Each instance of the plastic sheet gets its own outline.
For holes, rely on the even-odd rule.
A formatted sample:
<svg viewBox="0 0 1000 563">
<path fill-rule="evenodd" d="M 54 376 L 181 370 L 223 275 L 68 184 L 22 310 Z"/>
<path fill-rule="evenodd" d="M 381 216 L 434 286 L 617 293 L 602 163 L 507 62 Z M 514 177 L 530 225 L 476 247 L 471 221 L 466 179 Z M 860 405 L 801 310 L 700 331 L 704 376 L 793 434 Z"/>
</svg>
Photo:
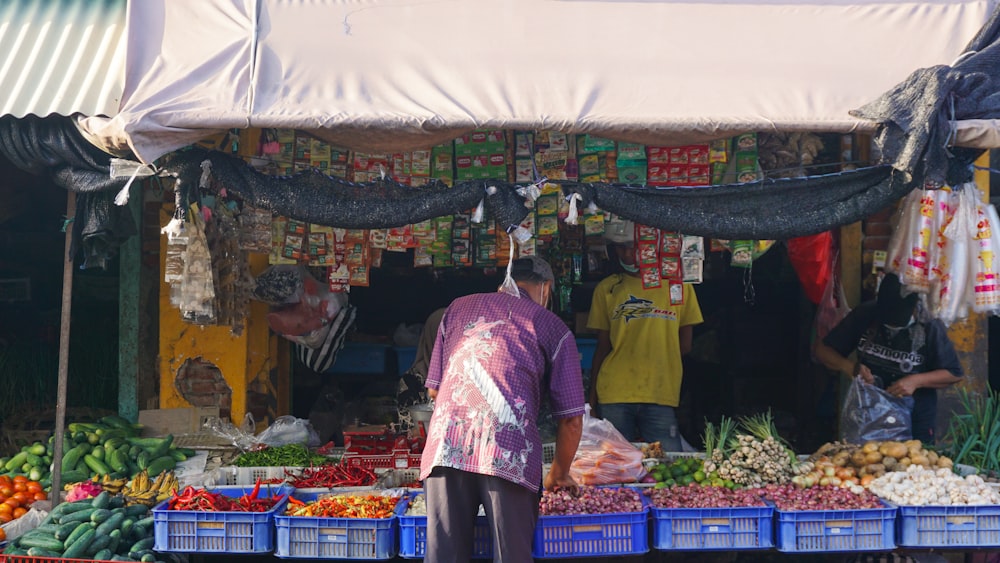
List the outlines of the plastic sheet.
<svg viewBox="0 0 1000 563">
<path fill-rule="evenodd" d="M 912 397 L 895 397 L 874 385 L 867 383 L 859 377 L 855 377 L 846 395 L 840 418 L 840 439 L 849 443 L 860 444 L 870 441 L 904 441 L 912 438 L 911 415 L 914 402 Z"/>
</svg>

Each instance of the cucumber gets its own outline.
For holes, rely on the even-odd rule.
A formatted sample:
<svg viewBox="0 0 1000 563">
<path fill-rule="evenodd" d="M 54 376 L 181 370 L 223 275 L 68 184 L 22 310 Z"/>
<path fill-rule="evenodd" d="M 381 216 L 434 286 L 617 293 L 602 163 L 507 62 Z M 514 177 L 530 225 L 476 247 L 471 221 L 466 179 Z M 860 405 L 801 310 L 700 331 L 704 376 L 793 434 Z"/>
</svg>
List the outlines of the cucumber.
<svg viewBox="0 0 1000 563">
<path fill-rule="evenodd" d="M 95 538 L 88 547 L 86 552 L 92 559 L 96 552 L 105 549 L 110 545 L 111 539 L 109 535 L 100 535 L 100 532 L 95 530 Z"/>
<path fill-rule="evenodd" d="M 75 443 L 80 444 L 87 443 L 87 433 L 81 430 L 73 432 L 72 438 Z"/>
<path fill-rule="evenodd" d="M 107 548 L 105 548 L 94 554 L 93 559 L 99 561 L 105 561 L 110 560 L 113 554 L 113 551 Z"/>
<path fill-rule="evenodd" d="M 80 471 L 75 469 L 61 472 L 62 480 L 63 484 L 76 483 L 88 480 L 90 476 L 89 472 Z"/>
<path fill-rule="evenodd" d="M 96 524 L 100 524 L 108 520 L 111 516 L 111 511 L 106 508 L 99 508 L 91 513 L 90 521 Z"/>
<path fill-rule="evenodd" d="M 28 479 L 32 481 L 40 481 L 44 475 L 42 468 L 36 466 L 31 468 L 28 473 Z"/>
<path fill-rule="evenodd" d="M 68 514 L 92 508 L 92 501 L 89 499 L 83 501 L 69 502 L 61 503 L 50 512 L 50 515 L 57 518 L 65 514 Z"/>
<path fill-rule="evenodd" d="M 56 524 L 49 523 L 45 524 L 42 524 L 36 527 L 34 531 L 53 535 L 59 530 L 60 526 Z"/>
<path fill-rule="evenodd" d="M 60 519 L 60 523 L 64 524 L 71 522 L 90 522 L 90 518 L 93 512 L 98 509 L 92 507 L 63 515 Z"/>
<path fill-rule="evenodd" d="M 193 449 L 189 448 L 175 448 L 189 458 L 194 456 L 197 455 L 197 451 Z"/>
<path fill-rule="evenodd" d="M 120 510 L 124 508 L 124 504 L 125 502 L 123 497 L 118 495 L 114 495 L 109 502 L 109 507 L 113 512 L 116 510 Z"/>
<path fill-rule="evenodd" d="M 128 457 L 134 460 L 136 459 L 141 451 L 143 451 L 143 448 L 137 445 L 130 445 L 128 453 Z"/>
<path fill-rule="evenodd" d="M 145 469 L 148 467 L 150 460 L 150 455 L 148 451 L 142 450 L 136 458 L 136 463 L 140 470 Z"/>
<path fill-rule="evenodd" d="M 68 522 L 70 523 L 61 524 L 56 532 L 55 531 L 54 537 L 58 540 L 65 542 L 65 541 L 80 524 L 77 522 Z"/>
<path fill-rule="evenodd" d="M 103 491 L 93 498 L 91 502 L 94 508 L 102 509 L 106 509 L 109 504 L 111 495 L 107 491 Z"/>
<path fill-rule="evenodd" d="M 152 515 L 149 516 L 136 521 L 134 525 L 140 527 L 149 528 L 153 526 L 154 518 Z"/>
<path fill-rule="evenodd" d="M 27 452 L 20 452 L 7 461 L 4 467 L 7 471 L 12 471 L 22 466 L 26 462 L 28 454 Z"/>
<path fill-rule="evenodd" d="M 106 452 L 105 448 L 101 447 L 95 447 L 90 454 L 94 458 L 103 462 L 105 458 L 105 452 Z"/>
<path fill-rule="evenodd" d="M 126 453 L 119 449 L 111 451 L 106 460 L 109 466 L 116 472 L 124 473 L 128 471 L 128 466 L 126 462 Z"/>
<path fill-rule="evenodd" d="M 40 548 L 36 547 L 31 547 L 26 553 L 29 557 L 46 558 L 57 558 L 61 557 L 61 553 L 54 551 Z"/>
<path fill-rule="evenodd" d="M 59 552 L 63 552 L 63 543 L 50 534 L 35 532 L 30 532 L 20 537 L 17 541 L 20 546 L 26 548 L 36 547 L 52 551 Z"/>
<path fill-rule="evenodd" d="M 168 454 L 174 438 L 172 434 L 168 434 L 163 437 L 160 443 L 153 448 L 149 449 L 150 458 L 154 459 Z"/>
<path fill-rule="evenodd" d="M 146 516 L 149 511 L 149 507 L 141 504 L 135 504 L 125 508 L 125 513 L 127 517 L 139 517 Z"/>
<path fill-rule="evenodd" d="M 171 455 L 165 455 L 152 460 L 146 467 L 147 471 L 150 476 L 157 476 L 164 471 L 175 469 L 176 461 Z"/>
<path fill-rule="evenodd" d="M 168 453 L 175 461 L 180 462 L 184 461 L 189 457 L 181 451 L 177 449 L 170 449 Z"/>
<path fill-rule="evenodd" d="M 41 456 L 26 451 L 27 455 L 25 461 L 31 465 L 38 467 L 43 465 L 43 461 Z"/>
<path fill-rule="evenodd" d="M 154 542 L 154 538 L 148 537 L 149 538 L 144 538 L 134 543 L 129 550 L 129 553 L 137 552 L 141 552 L 147 550 L 151 550 L 153 546 Z"/>
<path fill-rule="evenodd" d="M 40 442 L 36 442 L 28 448 L 28 453 L 38 456 L 42 456 L 46 454 L 46 449 L 45 445 Z"/>
<path fill-rule="evenodd" d="M 110 468 L 101 460 L 90 454 L 88 454 L 83 457 L 85 463 L 89 469 L 100 476 L 102 476 L 111 473 Z M 99 449 L 98 451 L 103 451 L 103 449 Z"/>
<path fill-rule="evenodd" d="M 84 454 L 83 450 L 78 446 L 65 452 L 62 461 L 61 465 L 63 473 L 73 470 L 78 462 Z"/>
<path fill-rule="evenodd" d="M 112 515 L 99 525 L 96 530 L 98 535 L 102 537 L 107 537 L 112 530 L 119 528 L 122 524 L 126 517 L 124 513 L 118 513 Z"/>
<path fill-rule="evenodd" d="M 110 541 L 107 547 L 112 553 L 116 553 L 120 545 L 123 535 L 123 531 L 119 529 L 114 529 L 109 535 Z"/>
<path fill-rule="evenodd" d="M 156 560 L 155 554 L 147 552 L 142 555 L 140 559 L 141 562 L 150 563 L 154 563 Z"/>
<path fill-rule="evenodd" d="M 108 426 L 131 430 L 133 427 L 133 423 L 117 414 L 105 415 L 99 419 L 99 422 Z"/>
<path fill-rule="evenodd" d="M 63 557 L 69 559 L 79 558 L 83 555 L 94 540 L 97 532 L 91 528 L 86 531 L 74 542 L 65 549 L 63 553 Z"/>
</svg>

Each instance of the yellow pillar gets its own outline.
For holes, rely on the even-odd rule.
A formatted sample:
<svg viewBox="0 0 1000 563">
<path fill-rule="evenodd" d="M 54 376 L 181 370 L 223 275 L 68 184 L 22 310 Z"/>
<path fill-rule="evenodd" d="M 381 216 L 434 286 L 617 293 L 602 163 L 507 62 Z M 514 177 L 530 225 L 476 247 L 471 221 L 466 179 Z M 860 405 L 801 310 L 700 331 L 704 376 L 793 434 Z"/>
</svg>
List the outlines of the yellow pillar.
<svg viewBox="0 0 1000 563">
<path fill-rule="evenodd" d="M 177 373 L 190 360 L 205 372 L 202 366 L 209 364 L 217 368 L 224 382 L 215 380 L 215 394 L 224 394 L 227 386 L 231 393 L 230 414 L 234 423 L 239 424 L 252 407 L 253 397 L 265 403 L 267 416 L 264 420 L 256 420 L 260 429 L 276 416 L 288 414 L 290 408 L 288 345 L 270 332 L 266 318 L 268 306 L 252 300 L 243 332 L 240 336 L 233 335 L 228 326 L 201 326 L 183 322 L 178 309 L 170 304 L 170 286 L 164 282 L 161 273 L 159 299 L 160 309 L 159 324 L 160 408 L 192 407 L 190 400 L 205 401 L 206 395 L 212 395 L 213 389 L 208 377 L 193 383 L 178 384 Z M 252 275 L 259 275 L 268 265 L 267 255 L 250 253 L 249 261 Z M 254 152 L 259 131 L 240 137 L 241 152 Z M 160 236 L 160 271 L 163 273 L 167 247 L 166 236 Z M 160 224 L 165 225 L 172 217 L 173 207 L 171 203 L 161 210 Z"/>
</svg>

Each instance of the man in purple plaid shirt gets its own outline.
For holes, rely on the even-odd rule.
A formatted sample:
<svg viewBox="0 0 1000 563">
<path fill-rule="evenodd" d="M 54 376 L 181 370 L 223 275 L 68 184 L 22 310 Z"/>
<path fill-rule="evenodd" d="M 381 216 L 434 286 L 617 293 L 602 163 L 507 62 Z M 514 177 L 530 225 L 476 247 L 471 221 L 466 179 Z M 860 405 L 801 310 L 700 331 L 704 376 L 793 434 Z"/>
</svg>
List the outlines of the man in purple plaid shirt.
<svg viewBox="0 0 1000 563">
<path fill-rule="evenodd" d="M 425 383 L 436 403 L 420 465 L 428 500 L 426 563 L 469 561 L 473 553 L 474 522 L 480 503 L 484 508 L 492 529 L 494 561 L 517 562 L 531 561 L 533 531 L 537 521 L 540 485 L 547 488 L 576 486 L 568 472 L 581 436 L 584 402 L 580 362 L 574 337 L 564 323 L 547 308 L 554 280 L 550 265 L 538 257 L 527 257 L 513 261 L 510 275 L 517 288 L 490 294 L 477 294 L 459 298 L 448 307 L 441 324 Z M 558 424 L 555 458 L 548 473 L 542 481 L 542 447 L 537 426 L 539 407 L 546 395 Z"/>
</svg>

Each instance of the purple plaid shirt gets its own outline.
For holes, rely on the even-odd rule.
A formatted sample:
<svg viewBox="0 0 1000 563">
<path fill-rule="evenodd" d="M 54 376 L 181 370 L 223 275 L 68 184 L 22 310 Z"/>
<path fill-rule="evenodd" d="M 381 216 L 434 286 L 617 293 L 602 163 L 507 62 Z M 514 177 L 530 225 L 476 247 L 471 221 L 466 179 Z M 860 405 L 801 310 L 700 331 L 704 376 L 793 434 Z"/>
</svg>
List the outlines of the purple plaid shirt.
<svg viewBox="0 0 1000 563">
<path fill-rule="evenodd" d="M 537 421 L 546 373 L 550 374 L 548 392 L 553 417 L 557 419 L 583 415 L 584 405 L 580 360 L 573 335 L 556 315 L 537 304 L 522 290 L 520 299 L 504 293 L 476 294 L 454 300 L 441 322 L 425 385 L 439 391 L 422 458 L 420 478 L 425 479 L 436 465 L 480 474 L 496 476 L 538 491 L 541 485 L 542 453 Z"/>
</svg>

